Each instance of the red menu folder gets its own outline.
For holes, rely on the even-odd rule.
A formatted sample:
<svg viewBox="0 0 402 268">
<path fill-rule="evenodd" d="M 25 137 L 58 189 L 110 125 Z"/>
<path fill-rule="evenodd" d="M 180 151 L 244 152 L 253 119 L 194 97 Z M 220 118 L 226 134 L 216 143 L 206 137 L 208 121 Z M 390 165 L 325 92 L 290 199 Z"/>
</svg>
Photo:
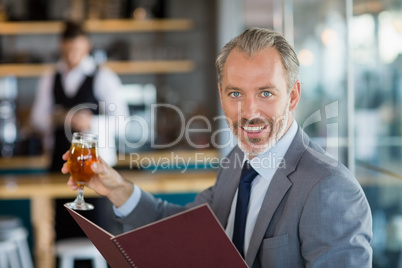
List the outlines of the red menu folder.
<svg viewBox="0 0 402 268">
<path fill-rule="evenodd" d="M 103 256 L 112 268 L 136 267 L 138 268 L 175 267 L 210 268 L 215 267 L 246 268 L 248 267 L 227 236 L 208 205 L 201 205 L 150 224 L 122 234 L 114 236 L 76 212 L 66 207 L 69 212 L 81 228 Z"/>
</svg>

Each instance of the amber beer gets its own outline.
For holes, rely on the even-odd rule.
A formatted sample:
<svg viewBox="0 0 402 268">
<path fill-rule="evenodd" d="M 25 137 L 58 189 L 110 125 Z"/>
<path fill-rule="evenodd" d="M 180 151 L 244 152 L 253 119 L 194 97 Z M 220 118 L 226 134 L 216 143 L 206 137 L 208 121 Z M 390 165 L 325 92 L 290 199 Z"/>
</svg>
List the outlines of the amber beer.
<svg viewBox="0 0 402 268">
<path fill-rule="evenodd" d="M 70 156 L 68 160 L 68 166 L 70 174 L 74 181 L 79 185 L 85 185 L 91 178 L 94 174 L 91 168 L 92 163 L 98 162 L 97 136 L 92 134 L 84 133 L 74 133 L 72 142 L 70 150 Z"/>
<path fill-rule="evenodd" d="M 84 188 L 85 184 L 89 181 L 94 174 L 91 168 L 92 163 L 98 162 L 98 136 L 94 134 L 79 132 L 73 133 L 72 141 L 70 149 L 70 156 L 67 162 L 68 168 L 71 176 L 78 186 L 77 197 L 73 202 L 66 203 L 65 205 L 69 208 L 77 210 L 90 210 L 94 209 L 94 205 L 85 202 L 84 197 Z"/>
</svg>

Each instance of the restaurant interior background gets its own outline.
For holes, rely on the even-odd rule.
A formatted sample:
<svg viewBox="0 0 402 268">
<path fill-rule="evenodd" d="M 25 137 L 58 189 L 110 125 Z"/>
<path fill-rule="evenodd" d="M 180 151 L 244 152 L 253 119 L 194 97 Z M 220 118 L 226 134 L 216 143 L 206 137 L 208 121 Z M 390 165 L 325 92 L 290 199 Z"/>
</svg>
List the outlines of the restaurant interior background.
<svg viewBox="0 0 402 268">
<path fill-rule="evenodd" d="M 91 38 L 94 44 L 93 55 L 100 62 L 105 62 L 118 73 L 125 87 L 120 92 L 128 100 L 131 113 L 143 116 L 149 120 L 150 105 L 154 103 L 168 103 L 177 106 L 183 113 L 187 122 L 196 115 L 191 127 L 207 127 L 201 116 L 212 122 L 212 133 L 225 125 L 213 118 L 221 114 L 217 92 L 214 62 L 218 50 L 230 39 L 248 27 L 254 26 L 269 27 L 281 32 L 294 46 L 301 64 L 302 98 L 296 114 L 299 125 L 334 156 L 353 171 L 363 187 L 372 209 L 374 238 L 372 244 L 374 251 L 373 267 L 402 267 L 402 164 L 402 113 L 400 105 L 402 101 L 402 0 L 219 0 L 215 1 L 195 0 L 116 1 L 108 0 L 67 1 L 23 0 L 1 0 L 0 5 L 0 61 L 0 160 L 25 156 L 41 156 L 43 152 L 38 135 L 32 132 L 27 119 L 39 76 L 57 57 L 57 25 L 53 23 L 67 17 L 83 18 L 92 22 L 100 20 L 107 23 L 100 26 L 92 25 Z M 153 132 L 156 143 L 169 143 L 177 138 L 179 119 L 174 110 L 162 109 L 157 115 L 155 125 L 150 124 L 149 133 Z M 111 25 L 115 19 L 131 20 L 135 7 L 143 7 L 147 12 L 144 20 L 162 19 L 172 23 L 169 29 L 123 29 Z M 194 133 L 190 140 L 196 144 L 212 144 L 210 133 Z M 169 150 L 190 150 L 194 149 L 184 138 Z M 138 142 L 141 138 L 134 131 L 139 126 L 131 125 L 126 129 L 132 142 Z M 150 137 L 141 148 L 124 147 L 125 152 L 151 150 Z M 221 145 L 232 137 L 221 136 Z M 9 172 L 6 166 L 0 166 L 1 173 Z M 45 24 L 25 23 L 29 21 L 45 21 Z M 222 156 L 227 149 L 220 149 Z"/>
</svg>

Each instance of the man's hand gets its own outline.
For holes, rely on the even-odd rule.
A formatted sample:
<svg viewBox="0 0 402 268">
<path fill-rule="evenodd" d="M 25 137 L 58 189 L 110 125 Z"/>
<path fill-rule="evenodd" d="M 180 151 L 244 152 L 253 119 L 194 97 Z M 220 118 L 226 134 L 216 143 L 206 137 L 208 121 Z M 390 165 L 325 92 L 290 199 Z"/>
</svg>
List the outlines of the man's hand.
<svg viewBox="0 0 402 268">
<path fill-rule="evenodd" d="M 92 189 L 100 195 L 105 196 L 117 207 L 119 207 L 125 203 L 131 195 L 134 189 L 134 187 L 132 183 L 122 178 L 118 172 L 108 165 L 101 159 L 99 163 L 93 163 L 91 167 L 95 174 L 87 184 L 86 186 Z M 73 190 L 77 190 L 78 188 L 78 187 L 71 177 L 71 175 L 67 183 Z M 67 164 L 65 162 L 61 170 L 62 174 L 67 174 L 69 172 Z M 63 160 L 67 161 L 70 155 L 68 150 L 63 156 Z"/>
<path fill-rule="evenodd" d="M 93 114 L 91 111 L 87 110 L 80 110 L 72 115 L 71 120 L 71 128 L 77 131 L 89 131 L 91 128 L 91 120 L 93 116 Z"/>
<path fill-rule="evenodd" d="M 75 113 L 69 114 L 63 107 L 57 106 L 54 109 L 53 114 L 52 121 L 55 126 L 64 126 L 69 123 L 69 127 L 70 127 L 76 131 L 80 131 L 83 132 L 90 131 L 91 127 L 91 120 L 93 116 L 93 114 L 90 110 L 86 109 L 85 109 L 73 112 Z"/>
</svg>

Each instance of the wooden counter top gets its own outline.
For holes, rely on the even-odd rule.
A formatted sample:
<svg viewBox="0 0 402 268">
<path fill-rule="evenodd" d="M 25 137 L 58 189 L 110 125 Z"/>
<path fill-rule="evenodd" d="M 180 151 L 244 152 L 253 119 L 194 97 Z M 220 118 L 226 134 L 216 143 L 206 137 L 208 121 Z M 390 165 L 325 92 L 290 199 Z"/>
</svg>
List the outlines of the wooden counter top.
<svg viewBox="0 0 402 268">
<path fill-rule="evenodd" d="M 198 192 L 214 184 L 217 171 L 188 171 L 184 173 L 171 171 L 166 172 L 158 171 L 154 173 L 146 171 L 131 171 L 125 170 L 119 172 L 123 177 L 133 182 L 146 191 L 153 193 L 169 193 L 192 192 Z M 37 174 L 29 175 L 24 174 L 20 175 L 0 175 L 0 199 L 20 199 L 29 198 L 37 196 L 46 196 L 52 198 L 74 197 L 77 193 L 71 190 L 67 185 L 68 175 L 56 174 Z M 98 196 L 95 192 L 88 188 L 85 188 L 85 196 Z"/>
</svg>

